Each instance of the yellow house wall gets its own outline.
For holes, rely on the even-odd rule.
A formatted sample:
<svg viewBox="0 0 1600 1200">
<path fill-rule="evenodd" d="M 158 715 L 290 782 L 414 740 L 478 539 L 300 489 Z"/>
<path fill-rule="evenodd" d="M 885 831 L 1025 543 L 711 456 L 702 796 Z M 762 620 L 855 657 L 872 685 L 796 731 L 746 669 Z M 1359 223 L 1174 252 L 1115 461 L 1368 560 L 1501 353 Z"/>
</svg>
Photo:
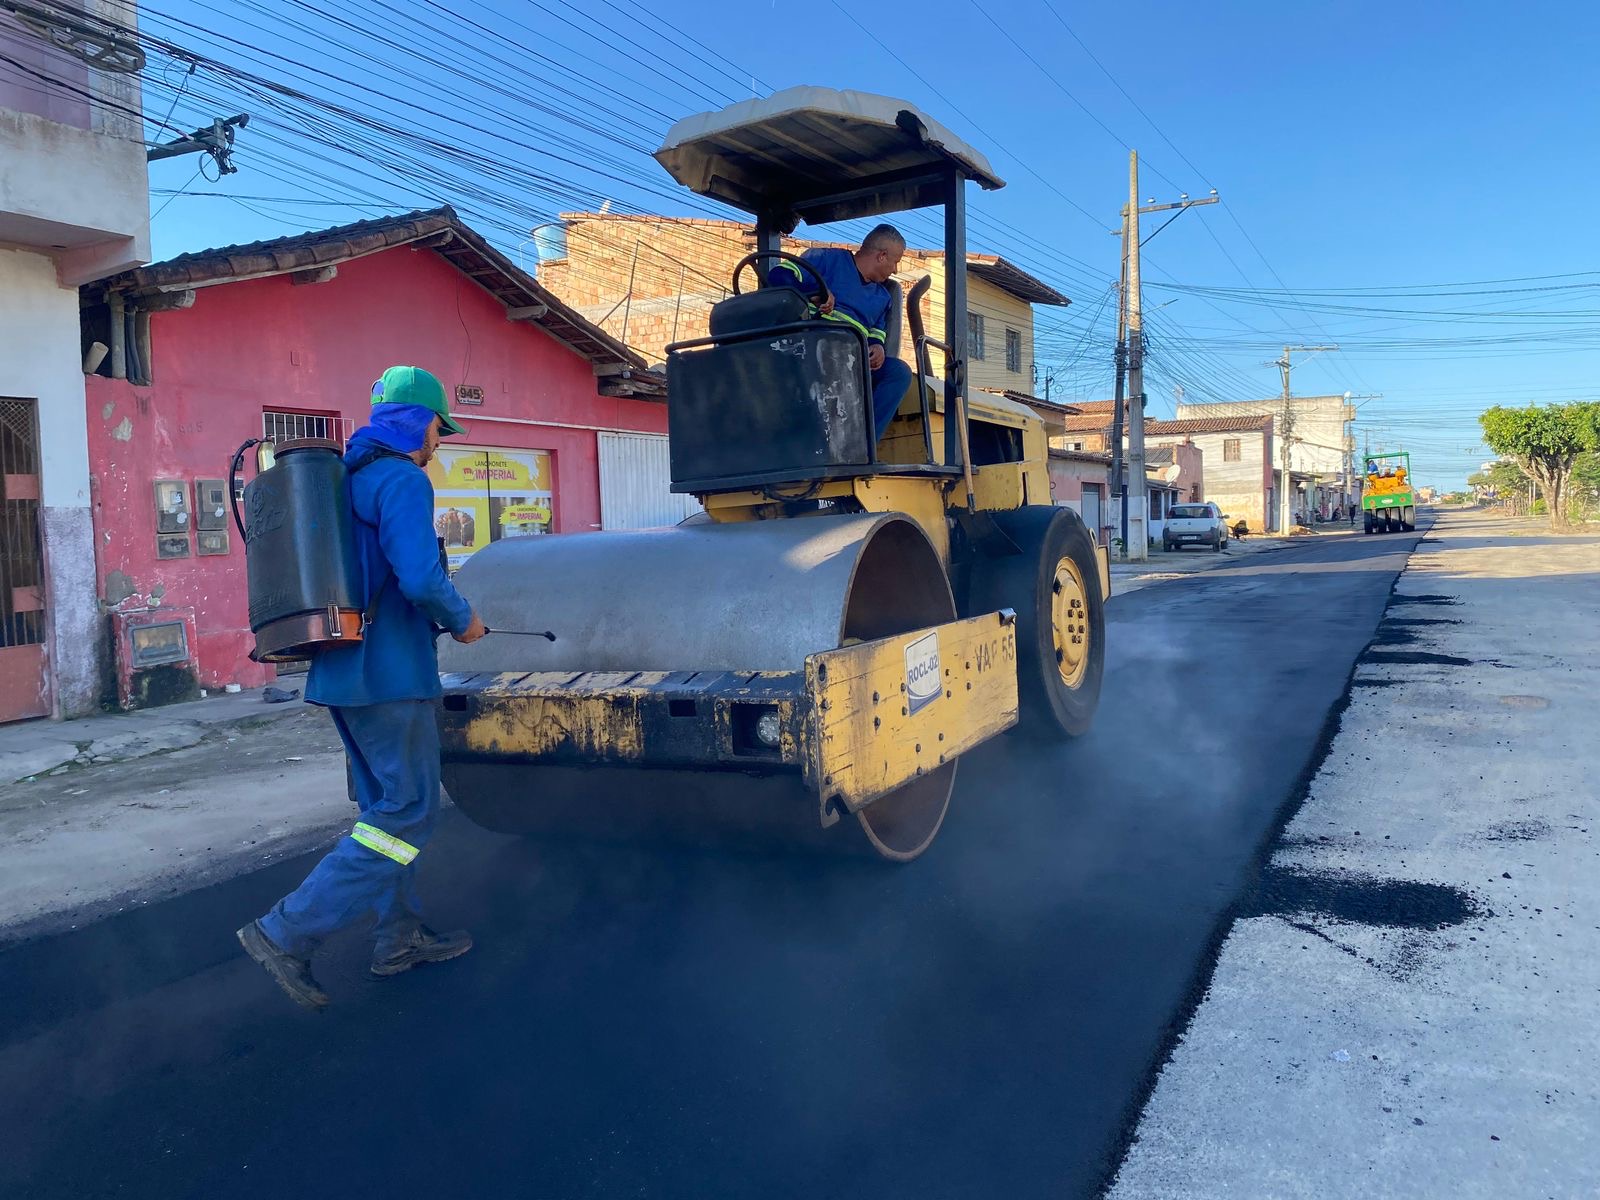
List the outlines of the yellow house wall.
<svg viewBox="0 0 1600 1200">
<path fill-rule="evenodd" d="M 985 318 L 985 356 L 982 360 L 972 359 L 969 348 L 969 387 L 1032 392 L 1031 364 L 1034 360 L 1034 325 L 1032 305 L 968 273 L 968 310 Z M 946 264 L 942 257 L 917 260 L 907 257 L 901 273 L 902 285 L 907 289 L 925 274 L 934 280 L 924 303 L 924 318 L 929 336 L 942 340 L 945 335 Z M 1022 350 L 1018 372 L 1007 371 L 1005 349 L 1007 328 L 1022 334 Z M 935 376 L 942 377 L 944 368 L 943 355 L 935 349 L 930 355 Z M 902 355 L 909 361 L 909 341 L 903 347 Z"/>
</svg>

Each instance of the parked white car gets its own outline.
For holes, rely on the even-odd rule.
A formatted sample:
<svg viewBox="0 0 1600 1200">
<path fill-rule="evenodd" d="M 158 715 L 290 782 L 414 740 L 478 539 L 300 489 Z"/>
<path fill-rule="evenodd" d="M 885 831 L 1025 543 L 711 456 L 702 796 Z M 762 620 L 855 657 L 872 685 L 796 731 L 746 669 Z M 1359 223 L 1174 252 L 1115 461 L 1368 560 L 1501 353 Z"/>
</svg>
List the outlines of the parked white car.
<svg viewBox="0 0 1600 1200">
<path fill-rule="evenodd" d="M 1164 525 L 1163 546 L 1166 551 L 1173 551 L 1190 545 L 1208 546 L 1214 551 L 1222 551 L 1229 543 L 1229 534 L 1225 517 L 1213 502 L 1174 505 L 1170 510 Z"/>
</svg>

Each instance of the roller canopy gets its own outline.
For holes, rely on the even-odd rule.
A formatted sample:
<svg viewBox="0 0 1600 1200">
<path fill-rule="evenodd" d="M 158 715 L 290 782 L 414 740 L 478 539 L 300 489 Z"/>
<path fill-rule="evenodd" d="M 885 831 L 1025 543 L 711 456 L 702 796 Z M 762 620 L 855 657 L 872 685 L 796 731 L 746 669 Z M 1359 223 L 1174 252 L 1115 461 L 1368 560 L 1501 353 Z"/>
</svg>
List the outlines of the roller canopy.
<svg viewBox="0 0 1600 1200">
<path fill-rule="evenodd" d="M 695 192 L 793 227 L 796 217 L 812 224 L 880 214 L 944 203 L 946 181 L 952 172 L 992 190 L 1004 186 L 984 155 L 905 101 L 869 93 L 802 86 L 684 119 L 673 126 L 655 157 L 677 181 Z"/>
</svg>

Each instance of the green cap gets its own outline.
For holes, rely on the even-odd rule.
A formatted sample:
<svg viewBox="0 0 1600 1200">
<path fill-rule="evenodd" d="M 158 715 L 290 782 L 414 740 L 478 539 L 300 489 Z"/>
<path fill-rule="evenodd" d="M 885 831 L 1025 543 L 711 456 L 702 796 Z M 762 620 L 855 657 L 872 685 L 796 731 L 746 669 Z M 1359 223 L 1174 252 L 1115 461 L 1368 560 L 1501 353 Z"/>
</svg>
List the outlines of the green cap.
<svg viewBox="0 0 1600 1200">
<path fill-rule="evenodd" d="M 426 370 L 412 366 L 394 366 L 387 369 L 372 388 L 372 404 L 393 403 L 420 406 L 437 414 L 441 419 L 441 434 L 446 435 L 459 435 L 466 432 L 449 414 L 445 389 L 439 379 Z"/>
</svg>

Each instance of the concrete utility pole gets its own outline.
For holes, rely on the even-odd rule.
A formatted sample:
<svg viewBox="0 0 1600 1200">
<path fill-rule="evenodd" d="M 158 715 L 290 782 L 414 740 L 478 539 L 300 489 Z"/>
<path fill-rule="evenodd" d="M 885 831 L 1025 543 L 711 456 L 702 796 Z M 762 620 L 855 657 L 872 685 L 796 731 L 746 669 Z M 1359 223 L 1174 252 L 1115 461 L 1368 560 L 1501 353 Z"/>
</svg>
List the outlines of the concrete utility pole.
<svg viewBox="0 0 1600 1200">
<path fill-rule="evenodd" d="M 1129 196 L 1126 223 L 1129 258 L 1127 278 L 1128 336 L 1128 451 L 1127 474 L 1130 495 L 1125 522 L 1125 554 L 1130 561 L 1146 561 L 1148 541 L 1148 490 L 1145 468 L 1145 399 L 1143 383 L 1142 303 L 1137 151 L 1130 151 Z"/>
<path fill-rule="evenodd" d="M 1152 238 L 1190 207 L 1219 203 L 1215 190 L 1207 199 L 1191 200 L 1185 193 L 1178 202 L 1140 206 L 1138 196 L 1138 151 L 1130 151 L 1129 198 L 1122 214 L 1122 293 L 1119 305 L 1119 334 L 1117 348 L 1117 384 L 1112 435 L 1112 488 L 1121 488 L 1121 535 L 1126 559 L 1143 562 L 1148 556 L 1148 488 L 1145 470 L 1145 395 L 1143 377 L 1141 246 L 1148 238 L 1140 239 L 1140 215 L 1175 209 L 1174 216 L 1150 234 Z M 1128 449 L 1125 477 L 1121 467 L 1124 414 L 1126 418 Z M 1123 366 L 1127 372 L 1126 397 L 1123 390 Z"/>
<path fill-rule="evenodd" d="M 1291 357 L 1293 353 L 1313 353 L 1340 349 L 1337 345 L 1316 346 L 1285 346 L 1283 357 L 1274 364 L 1280 368 L 1282 380 L 1282 400 L 1281 463 L 1279 505 L 1279 533 L 1287 532 L 1292 524 L 1292 514 L 1290 444 L 1294 425 L 1291 401 L 1291 384 L 1290 375 L 1293 365 Z"/>
<path fill-rule="evenodd" d="M 1121 231 L 1122 242 L 1117 319 L 1117 338 L 1114 351 L 1114 386 L 1113 419 L 1111 434 L 1111 464 L 1108 485 L 1108 496 L 1116 506 L 1117 519 L 1114 523 L 1126 557 L 1128 544 L 1127 499 L 1123 452 L 1127 335 L 1127 276 L 1128 252 L 1126 211 L 1124 210 Z"/>
</svg>

